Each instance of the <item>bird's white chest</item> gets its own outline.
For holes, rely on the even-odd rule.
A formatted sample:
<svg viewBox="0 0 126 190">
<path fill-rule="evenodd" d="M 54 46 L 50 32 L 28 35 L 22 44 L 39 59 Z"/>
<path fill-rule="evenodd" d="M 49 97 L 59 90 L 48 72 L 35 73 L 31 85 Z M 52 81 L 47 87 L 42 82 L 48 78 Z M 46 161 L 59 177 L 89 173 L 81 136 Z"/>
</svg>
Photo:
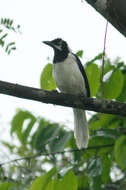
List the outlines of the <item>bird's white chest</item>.
<svg viewBox="0 0 126 190">
<path fill-rule="evenodd" d="M 71 55 L 63 61 L 59 63 L 53 64 L 53 76 L 57 86 L 61 92 L 79 94 L 86 94 L 85 85 L 83 77 L 76 62 L 75 56 Z"/>
</svg>

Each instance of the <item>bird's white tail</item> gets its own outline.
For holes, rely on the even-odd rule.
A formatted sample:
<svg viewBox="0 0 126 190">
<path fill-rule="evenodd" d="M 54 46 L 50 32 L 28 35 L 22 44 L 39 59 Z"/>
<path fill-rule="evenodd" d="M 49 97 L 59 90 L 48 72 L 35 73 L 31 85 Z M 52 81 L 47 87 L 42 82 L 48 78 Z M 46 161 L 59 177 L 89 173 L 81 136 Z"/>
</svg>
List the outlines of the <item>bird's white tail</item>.
<svg viewBox="0 0 126 190">
<path fill-rule="evenodd" d="M 88 144 L 89 133 L 88 130 L 88 125 L 85 112 L 84 110 L 74 108 L 73 110 L 74 116 L 74 134 L 78 148 L 80 149 L 83 148 L 87 148 Z"/>
</svg>

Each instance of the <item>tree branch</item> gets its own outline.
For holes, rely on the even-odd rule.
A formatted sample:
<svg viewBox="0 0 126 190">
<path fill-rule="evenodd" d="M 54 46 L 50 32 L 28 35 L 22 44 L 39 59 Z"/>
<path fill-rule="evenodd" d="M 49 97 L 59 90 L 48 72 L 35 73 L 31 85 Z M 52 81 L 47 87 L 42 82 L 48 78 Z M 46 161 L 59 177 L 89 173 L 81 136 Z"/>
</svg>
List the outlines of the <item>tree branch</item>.
<svg viewBox="0 0 126 190">
<path fill-rule="evenodd" d="M 37 88 L 33 88 L 20 85 L 6 82 L 2 81 L 0 81 L 0 93 L 3 94 L 14 96 L 20 98 L 21 98 L 38 101 L 40 102 L 47 103 L 64 106 L 69 107 L 73 107 L 87 110 L 99 112 L 104 113 L 121 115 L 122 116 L 126 116 L 126 103 L 123 103 L 115 101 L 108 100 L 104 100 L 93 98 L 89 98 L 79 95 L 72 95 L 68 94 L 60 93 L 56 91 L 52 91 L 42 90 Z"/>
<path fill-rule="evenodd" d="M 9 164 L 13 162 L 15 162 L 23 160 L 29 160 L 42 156 L 46 156 L 60 154 L 75 152 L 84 151 L 98 149 L 106 148 L 110 148 L 114 146 L 114 144 L 105 144 L 107 145 L 92 146 L 89 147 L 85 149 L 86 148 L 80 149 L 72 149 L 66 150 L 55 152 L 41 152 L 36 154 L 32 156 L 26 156 L 11 160 L 6 162 L 0 163 L 0 167 L 4 165 Z"/>
<path fill-rule="evenodd" d="M 124 0 L 86 0 L 86 2 L 87 2 L 97 10 L 95 11 L 97 11 L 113 25 L 116 29 L 126 37 L 126 9 L 125 11 L 126 5 L 126 1 Z"/>
</svg>

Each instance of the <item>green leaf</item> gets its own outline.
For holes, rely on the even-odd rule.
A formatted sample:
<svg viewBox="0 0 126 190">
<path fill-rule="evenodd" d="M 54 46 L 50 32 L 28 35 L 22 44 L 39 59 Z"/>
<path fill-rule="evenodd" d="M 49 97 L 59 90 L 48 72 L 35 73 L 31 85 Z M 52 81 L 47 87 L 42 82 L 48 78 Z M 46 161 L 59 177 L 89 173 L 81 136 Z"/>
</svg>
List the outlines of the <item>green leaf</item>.
<svg viewBox="0 0 126 190">
<path fill-rule="evenodd" d="M 13 151 L 15 147 L 16 146 L 12 145 L 9 143 L 5 141 L 0 142 L 7 148 L 8 148 L 11 153 L 13 153 Z"/>
<path fill-rule="evenodd" d="M 72 133 L 67 131 L 60 130 L 59 135 L 59 137 L 50 143 L 50 147 L 52 152 L 54 152 L 63 151 L 66 145 L 70 139 L 72 135 Z"/>
<path fill-rule="evenodd" d="M 27 140 L 32 129 L 36 121 L 36 119 L 37 118 L 33 117 L 32 118 L 29 122 L 25 130 L 23 131 L 22 136 L 22 140 L 23 144 L 26 144 L 27 142 Z"/>
<path fill-rule="evenodd" d="M 86 72 L 88 79 L 91 93 L 91 97 L 96 95 L 97 92 L 100 85 L 100 70 L 96 64 L 91 64 L 86 67 Z"/>
<path fill-rule="evenodd" d="M 119 69 L 124 68 L 125 64 L 124 62 L 119 62 L 117 65 L 118 70 Z"/>
<path fill-rule="evenodd" d="M 44 68 L 41 74 L 40 79 L 40 87 L 43 89 L 48 90 L 52 90 L 56 89 L 56 85 L 52 76 L 52 64 L 47 64 Z"/>
<path fill-rule="evenodd" d="M 87 171 L 88 172 L 88 176 L 93 177 L 99 176 L 100 175 L 102 171 L 102 167 L 101 158 L 100 157 L 94 158 L 96 157 L 92 157 L 89 161 L 89 163 Z"/>
<path fill-rule="evenodd" d="M 65 190 L 63 189 L 68 190 L 77 190 L 78 184 L 77 183 L 77 179 L 73 172 L 71 170 L 67 172 L 61 180 L 60 181 L 59 179 L 55 185 L 55 186 L 54 190 L 56 189 L 59 190 Z"/>
<path fill-rule="evenodd" d="M 96 56 L 91 60 L 86 63 L 86 65 L 89 65 L 94 63 L 95 61 L 100 60 L 102 59 L 103 53 L 101 53 Z"/>
<path fill-rule="evenodd" d="M 104 184 L 105 184 L 109 183 L 110 179 L 110 175 L 111 169 L 113 163 L 112 160 L 112 156 L 111 158 L 110 154 L 108 155 L 108 154 L 103 156 L 102 157 L 102 171 L 101 178 Z"/>
<path fill-rule="evenodd" d="M 105 62 L 104 71 L 104 75 L 115 68 L 115 66 L 111 64 L 110 58 L 109 60 L 108 58 Z"/>
<path fill-rule="evenodd" d="M 15 33 L 17 28 L 18 30 L 18 24 L 17 27 L 13 27 L 13 20 L 11 20 L 7 18 L 1 18 L 0 20 L 0 24 L 7 28 L 7 29 L 12 30 L 13 30 Z"/>
<path fill-rule="evenodd" d="M 87 188 L 88 190 L 89 186 L 89 180 L 88 176 L 83 174 L 84 175 L 77 175 L 78 183 L 78 189 L 86 189 Z"/>
<path fill-rule="evenodd" d="M 95 130 L 99 129 L 103 127 L 102 124 L 103 126 L 103 122 L 101 121 L 103 121 L 102 117 L 103 119 L 103 114 L 95 114 L 94 117 L 93 115 L 89 121 L 89 128 Z"/>
<path fill-rule="evenodd" d="M 13 23 L 13 20 L 11 20 L 9 21 L 10 27 Z"/>
<path fill-rule="evenodd" d="M 90 180 L 90 190 L 101 190 L 102 181 L 101 180 L 101 176 L 97 176 L 95 177 L 91 177 Z"/>
<path fill-rule="evenodd" d="M 1 184 L 0 185 L 0 190 L 11 190 L 16 189 L 14 188 L 18 185 L 15 183 L 11 183 L 13 182 L 9 183 L 11 182 L 5 182 Z"/>
<path fill-rule="evenodd" d="M 45 190 L 48 184 L 52 178 L 52 177 L 56 172 L 56 168 L 55 167 L 52 169 L 46 174 L 36 178 L 32 184 L 29 190 Z"/>
<path fill-rule="evenodd" d="M 8 43 L 5 50 L 7 52 L 9 49 L 9 47 L 15 45 L 15 42 L 10 42 L 12 43 Z"/>
<path fill-rule="evenodd" d="M 38 129 L 32 137 L 32 141 L 33 147 L 39 150 L 43 150 L 42 149 L 46 144 L 53 143 L 52 141 L 57 138 L 58 134 L 59 136 L 60 126 L 58 124 L 54 123 L 50 124 L 52 123 L 46 121 L 43 119 L 41 119 L 39 123 Z"/>
<path fill-rule="evenodd" d="M 46 190 L 55 190 L 54 186 L 55 180 L 50 180 L 45 189 Z"/>
<path fill-rule="evenodd" d="M 107 81 L 108 82 L 104 82 L 104 98 L 109 99 L 113 99 L 117 98 L 120 94 L 122 90 L 123 86 L 124 78 L 122 72 L 119 70 L 117 70 L 113 72 L 110 77 Z"/>
<path fill-rule="evenodd" d="M 113 129 L 109 128 L 102 128 L 98 130 L 95 132 L 96 137 L 97 136 L 102 136 L 100 137 L 104 136 L 102 137 L 108 137 L 113 139 L 114 140 L 118 137 L 119 137 L 120 134 L 118 130 Z"/>
<path fill-rule="evenodd" d="M 77 190 L 77 185 L 78 187 L 77 183 L 77 179 L 73 172 L 70 170 L 70 171 L 66 173 L 66 174 L 63 178 L 62 183 L 62 187 L 65 187 L 65 190 L 71 190 L 69 189 L 76 190 Z"/>
<path fill-rule="evenodd" d="M 95 115 L 90 119 L 89 124 L 90 129 L 96 130 L 102 128 L 115 128 L 119 126 L 120 121 L 118 117 L 118 116 L 107 114 L 97 114 Z"/>
<path fill-rule="evenodd" d="M 0 39 L 2 40 L 8 36 L 8 34 L 7 33 L 3 35 Z"/>
<path fill-rule="evenodd" d="M 104 136 L 92 136 L 94 137 L 90 138 L 89 143 L 89 148 L 91 145 L 91 147 L 95 145 L 96 146 L 107 145 L 115 143 L 114 142 L 113 138 Z M 110 146 L 109 148 L 111 148 Z"/>
<path fill-rule="evenodd" d="M 120 138 L 116 140 L 115 147 L 114 148 L 115 158 L 117 163 L 121 168 L 126 170 L 126 136 L 121 136 Z"/>
<path fill-rule="evenodd" d="M 106 145 L 113 145 L 111 146 L 105 147 L 104 149 L 104 147 L 100 149 L 99 148 L 99 153 L 98 153 L 100 156 L 111 151 L 112 151 L 112 150 L 114 145 L 112 144 L 114 144 L 115 140 L 114 141 L 113 137 L 104 136 L 100 136 L 96 135 L 97 136 L 93 136 L 93 137 L 89 139 L 89 147 L 97 146 Z M 92 152 L 95 152 L 95 150 L 92 150 Z M 90 150 L 89 154 L 91 152 Z"/>
<path fill-rule="evenodd" d="M 80 50 L 76 52 L 76 55 L 81 58 L 83 57 L 83 50 Z"/>
<path fill-rule="evenodd" d="M 27 140 L 27 138 L 29 135 L 30 131 L 31 131 L 34 124 L 36 120 L 36 119 L 30 112 L 26 111 L 19 110 L 13 118 L 11 124 L 11 134 L 13 134 L 15 132 L 17 134 L 18 138 L 19 139 L 21 143 L 26 144 Z M 29 123 L 25 130 L 23 132 L 23 127 L 24 121 L 25 121 L 28 120 L 29 122 Z"/>
<path fill-rule="evenodd" d="M 124 76 L 124 79 L 123 88 L 119 96 L 118 98 L 117 96 L 117 100 L 122 102 L 126 101 L 126 74 L 122 75 Z"/>
<path fill-rule="evenodd" d="M 12 52 L 12 50 L 16 50 L 16 47 L 12 47 L 11 50 Z"/>
<path fill-rule="evenodd" d="M 1 184 L 0 185 L 0 190 L 8 190 L 9 188 L 9 184 L 10 186 L 9 182 L 5 182 Z"/>
<path fill-rule="evenodd" d="M 1 38 L 0 41 L 0 45 L 3 47 L 5 43 Z"/>
</svg>

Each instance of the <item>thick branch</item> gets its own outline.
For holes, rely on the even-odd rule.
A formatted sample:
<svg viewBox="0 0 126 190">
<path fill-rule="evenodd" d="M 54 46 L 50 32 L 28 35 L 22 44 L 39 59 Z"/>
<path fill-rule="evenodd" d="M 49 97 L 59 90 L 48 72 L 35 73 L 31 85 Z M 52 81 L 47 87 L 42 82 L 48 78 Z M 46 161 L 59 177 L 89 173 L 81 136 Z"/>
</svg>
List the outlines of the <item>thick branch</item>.
<svg viewBox="0 0 126 190">
<path fill-rule="evenodd" d="M 97 11 L 111 23 L 116 29 L 126 37 L 126 0 L 86 0 L 89 4 L 95 8 L 96 10 Z"/>
<path fill-rule="evenodd" d="M 121 115 L 124 116 L 126 116 L 126 103 L 117 102 L 117 101 L 104 100 L 93 98 L 88 98 L 83 96 L 66 94 L 62 93 L 58 93 L 57 91 L 48 91 L 35 88 L 28 87 L 10 83 L 2 81 L 0 81 L 0 93 L 3 94 L 14 96 L 20 98 L 21 98 L 38 101 L 40 102 L 47 103 L 64 106 L 69 107 L 73 107 L 88 110 L 104 113 Z"/>
</svg>

